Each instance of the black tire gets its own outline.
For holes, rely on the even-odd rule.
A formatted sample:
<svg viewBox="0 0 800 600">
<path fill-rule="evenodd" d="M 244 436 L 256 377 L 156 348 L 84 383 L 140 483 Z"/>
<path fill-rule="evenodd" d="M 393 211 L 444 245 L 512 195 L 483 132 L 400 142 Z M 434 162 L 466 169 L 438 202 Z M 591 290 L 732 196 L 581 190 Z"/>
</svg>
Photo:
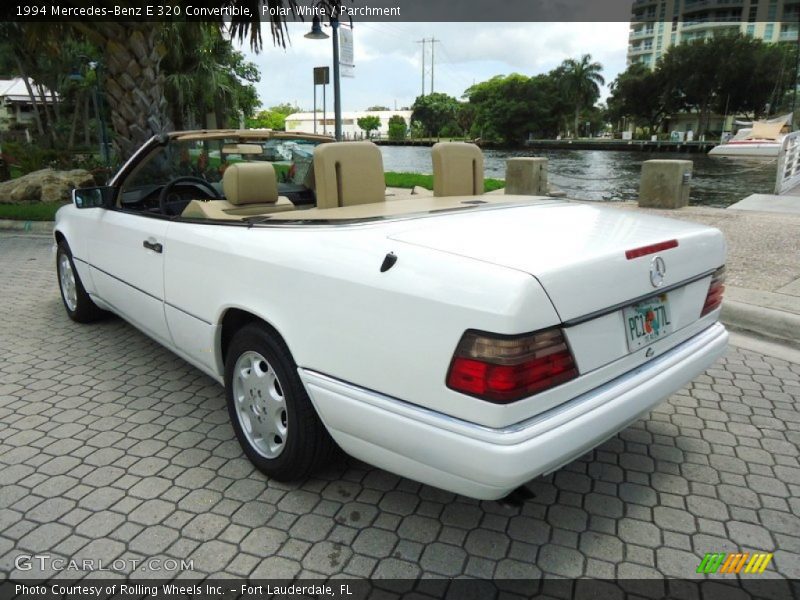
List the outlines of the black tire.
<svg viewBox="0 0 800 600">
<path fill-rule="evenodd" d="M 225 390 L 230 419 L 239 442 L 245 453 L 254 465 L 266 475 L 279 481 L 292 481 L 304 479 L 315 470 L 323 466 L 335 455 L 336 446 L 318 416 L 297 373 L 297 367 L 283 341 L 265 326 L 258 323 L 247 324 L 233 336 L 227 352 L 225 366 Z M 253 396 L 253 388 L 243 381 L 241 374 L 237 373 L 237 384 L 234 380 L 237 362 L 247 363 L 254 353 L 266 360 L 260 363 L 259 373 L 273 374 L 277 382 L 274 388 L 282 403 Z M 254 427 L 261 427 L 253 420 L 263 416 L 265 423 L 273 406 L 285 419 L 285 435 L 276 434 L 271 442 L 282 440 L 282 447 L 276 456 L 268 456 L 270 443 L 263 434 L 259 441 L 257 433 L 248 434 L 244 428 L 254 431 Z M 254 404 L 258 406 L 248 409 L 247 404 Z M 250 373 L 253 369 L 244 369 L 244 373 Z"/>
<path fill-rule="evenodd" d="M 104 317 L 106 313 L 95 304 L 85 290 L 75 266 L 69 247 L 65 240 L 60 240 L 57 245 L 56 270 L 62 302 L 69 317 L 74 321 L 81 323 L 87 323 L 95 321 Z M 74 306 L 71 306 L 67 299 L 67 292 L 64 287 L 62 275 L 63 260 L 68 261 L 71 272 L 74 277 Z"/>
</svg>

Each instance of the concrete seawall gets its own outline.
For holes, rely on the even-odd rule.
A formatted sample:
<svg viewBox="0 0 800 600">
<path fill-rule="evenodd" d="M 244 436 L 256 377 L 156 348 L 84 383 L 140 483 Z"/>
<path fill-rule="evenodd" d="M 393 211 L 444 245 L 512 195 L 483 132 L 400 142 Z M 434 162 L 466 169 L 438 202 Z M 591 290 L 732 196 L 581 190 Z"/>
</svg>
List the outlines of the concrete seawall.
<svg viewBox="0 0 800 600">
<path fill-rule="evenodd" d="M 596 150 L 658 153 L 659 152 L 699 153 L 706 153 L 718 144 L 714 142 L 688 142 L 621 140 L 587 140 L 530 140 L 515 149 L 548 150 Z M 434 139 L 408 139 L 400 141 L 384 139 L 373 139 L 372 141 L 378 145 L 391 146 L 416 146 L 429 147 L 438 142 Z M 502 149 L 512 149 L 508 146 L 478 141 L 468 140 L 478 144 L 481 148 Z"/>
</svg>

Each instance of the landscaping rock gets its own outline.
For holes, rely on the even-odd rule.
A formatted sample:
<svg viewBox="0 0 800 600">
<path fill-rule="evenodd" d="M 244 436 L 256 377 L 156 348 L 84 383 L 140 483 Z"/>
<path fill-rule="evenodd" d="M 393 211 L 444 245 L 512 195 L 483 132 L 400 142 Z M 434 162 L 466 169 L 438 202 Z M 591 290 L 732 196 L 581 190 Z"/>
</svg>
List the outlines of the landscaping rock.
<svg viewBox="0 0 800 600">
<path fill-rule="evenodd" d="M 28 204 L 42 202 L 52 202 L 69 201 L 72 188 L 96 185 L 93 175 L 86 170 L 78 169 L 67 171 L 58 171 L 48 168 L 27 174 L 21 177 L 0 183 L 0 204 Z"/>
</svg>

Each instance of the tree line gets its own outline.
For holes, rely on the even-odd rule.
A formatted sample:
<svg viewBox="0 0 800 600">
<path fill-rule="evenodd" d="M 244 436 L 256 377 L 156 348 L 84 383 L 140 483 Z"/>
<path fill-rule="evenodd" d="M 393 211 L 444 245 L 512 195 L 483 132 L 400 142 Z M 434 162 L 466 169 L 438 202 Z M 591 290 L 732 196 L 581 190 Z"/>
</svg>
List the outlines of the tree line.
<svg viewBox="0 0 800 600">
<path fill-rule="evenodd" d="M 238 126 L 243 116 L 247 125 L 283 129 L 285 117 L 297 107 L 282 105 L 260 112 L 254 85 L 260 77 L 257 68 L 235 49 L 232 42 L 249 40 L 252 49 L 264 47 L 258 10 L 251 10 L 252 18 L 230 22 L 96 22 L 0 23 L 0 77 L 23 76 L 30 95 L 37 143 L 54 148 L 90 147 L 96 142 L 101 115 L 113 134 L 118 160 L 122 160 L 150 136 L 178 128 Z M 567 60 L 548 73 L 529 76 L 517 73 L 497 76 L 467 88 L 460 99 L 439 92 L 416 98 L 411 123 L 390 122 L 390 135 L 397 137 L 410 129 L 413 135 L 468 137 L 517 145 L 530 135 L 544 137 L 587 135 L 624 118 L 649 131 L 660 131 L 670 114 L 688 110 L 699 114 L 702 134 L 712 113 L 760 116 L 785 110 L 794 101 L 791 97 L 795 79 L 794 44 L 769 44 L 743 36 L 724 36 L 670 47 L 653 70 L 634 64 L 612 82 L 608 106 L 597 105 L 604 82 L 603 67 L 589 55 Z M 286 45 L 285 23 L 277 10 L 269 22 L 273 44 Z M 219 5 L 258 6 L 260 0 L 219 0 Z M 331 13 L 342 0 L 321 0 Z M 47 102 L 45 88 L 58 94 L 59 102 Z M 364 122 L 366 132 L 374 130 L 375 122 Z M 292 0 L 270 0 L 278 6 Z"/>
<path fill-rule="evenodd" d="M 538 137 L 554 137 L 561 132 L 579 134 L 587 112 L 593 112 L 595 103 L 599 98 L 605 80 L 602 74 L 602 65 L 592 60 L 591 55 L 585 54 L 579 59 L 567 59 L 551 72 L 530 77 L 520 74 L 500 75 L 467 88 L 462 95 L 462 101 L 441 92 L 418 97 L 413 106 L 412 123 L 416 122 L 429 136 L 462 136 L 517 145 L 531 134 Z"/>
<path fill-rule="evenodd" d="M 529 137 L 553 138 L 559 135 L 575 137 L 599 132 L 609 126 L 621 128 L 622 120 L 651 134 L 663 130 L 671 115 L 682 112 L 696 113 L 700 124 L 698 135 L 707 132 L 711 114 L 740 115 L 751 119 L 792 110 L 797 46 L 790 44 L 771 44 L 743 35 L 727 35 L 670 46 L 652 70 L 641 64 L 632 64 L 611 83 L 607 107 L 598 103 L 604 82 L 603 67 L 588 54 L 578 59 L 568 59 L 547 73 L 530 76 L 516 73 L 500 75 L 467 88 L 460 99 L 439 92 L 418 97 L 414 103 L 411 128 L 422 135 L 479 139 L 517 146 Z"/>
<path fill-rule="evenodd" d="M 698 134 L 705 134 L 709 129 L 709 119 L 712 114 L 741 116 L 753 120 L 776 113 L 789 112 L 794 100 L 792 96 L 796 77 L 796 54 L 799 48 L 794 44 L 768 44 L 759 39 L 738 35 L 725 35 L 703 40 L 696 40 L 671 47 L 652 71 L 641 64 L 633 64 L 612 83 L 607 112 L 608 121 L 616 122 L 626 117 L 650 134 L 658 132 L 670 116 L 679 112 L 692 112 L 698 115 Z"/>
</svg>

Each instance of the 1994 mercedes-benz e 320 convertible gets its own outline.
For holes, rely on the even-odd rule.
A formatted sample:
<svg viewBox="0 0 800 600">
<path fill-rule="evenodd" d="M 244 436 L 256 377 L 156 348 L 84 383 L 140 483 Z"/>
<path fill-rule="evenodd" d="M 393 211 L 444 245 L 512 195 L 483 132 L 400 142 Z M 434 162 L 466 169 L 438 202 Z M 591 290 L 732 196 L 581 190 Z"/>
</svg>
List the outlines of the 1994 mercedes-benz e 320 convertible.
<svg viewBox="0 0 800 600">
<path fill-rule="evenodd" d="M 72 319 L 84 323 L 112 310 L 224 385 L 232 424 L 246 455 L 267 475 L 284 481 L 308 476 L 338 446 L 356 458 L 415 480 L 480 499 L 498 499 L 536 476 L 553 471 L 611 437 L 710 366 L 725 350 L 728 335 L 718 319 L 723 290 L 725 246 L 721 232 L 705 226 L 546 197 L 483 194 L 483 162 L 479 149 L 467 144 L 441 144 L 433 149 L 435 196 L 386 196 L 380 150 L 369 142 L 333 142 L 327 137 L 274 132 L 230 130 L 174 133 L 150 140 L 121 169 L 106 187 L 75 190 L 72 204 L 58 211 L 55 229 L 58 278 L 65 308 Z"/>
</svg>

